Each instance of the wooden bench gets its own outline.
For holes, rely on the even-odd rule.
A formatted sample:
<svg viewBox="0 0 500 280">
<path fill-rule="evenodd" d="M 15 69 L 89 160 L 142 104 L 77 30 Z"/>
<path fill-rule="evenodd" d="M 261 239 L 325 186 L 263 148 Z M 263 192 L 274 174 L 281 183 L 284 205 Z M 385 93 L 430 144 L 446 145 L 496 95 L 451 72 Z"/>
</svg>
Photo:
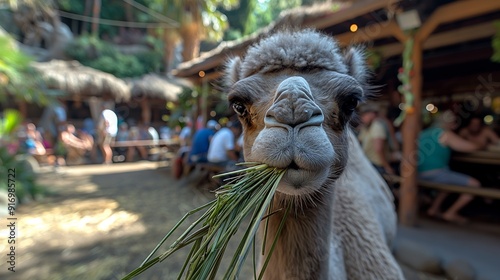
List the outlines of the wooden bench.
<svg viewBox="0 0 500 280">
<path fill-rule="evenodd" d="M 189 181 L 194 182 L 195 185 L 200 186 L 207 187 L 208 183 L 208 190 L 214 190 L 221 186 L 221 182 L 220 178 L 213 178 L 213 176 L 222 173 L 226 171 L 225 166 L 222 166 L 210 163 L 198 163 L 189 165 L 185 162 L 183 169 L 181 177 L 189 178 Z"/>
<path fill-rule="evenodd" d="M 427 181 L 419 180 L 417 182 L 418 186 L 426 188 L 435 189 L 441 191 L 450 192 L 471 194 L 476 196 L 480 196 L 495 199 L 500 199 L 500 189 L 489 187 L 476 188 L 472 187 L 467 187 L 455 185 L 445 184 Z M 400 183 L 402 178 L 400 176 L 394 175 L 384 174 L 383 177 L 388 183 Z"/>
</svg>

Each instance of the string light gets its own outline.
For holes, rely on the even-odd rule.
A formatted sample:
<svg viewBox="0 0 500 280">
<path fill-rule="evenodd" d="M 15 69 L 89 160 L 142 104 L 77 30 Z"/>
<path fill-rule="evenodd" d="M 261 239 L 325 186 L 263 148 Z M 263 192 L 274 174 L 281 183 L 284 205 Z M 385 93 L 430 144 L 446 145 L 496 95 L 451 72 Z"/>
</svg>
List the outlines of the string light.
<svg viewBox="0 0 500 280">
<path fill-rule="evenodd" d="M 358 26 L 355 24 L 351 24 L 350 29 L 350 31 L 354 33 L 355 32 L 358 30 Z"/>
</svg>

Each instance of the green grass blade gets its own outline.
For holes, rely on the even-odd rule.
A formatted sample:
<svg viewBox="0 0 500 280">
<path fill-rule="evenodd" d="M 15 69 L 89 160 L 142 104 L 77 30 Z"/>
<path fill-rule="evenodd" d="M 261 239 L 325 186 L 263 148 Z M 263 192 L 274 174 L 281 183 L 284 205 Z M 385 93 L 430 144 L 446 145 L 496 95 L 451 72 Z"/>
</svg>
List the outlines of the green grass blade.
<svg viewBox="0 0 500 280">
<path fill-rule="evenodd" d="M 289 212 L 291 207 L 290 203 L 287 208 L 281 221 L 279 226 L 272 244 L 267 257 L 261 269 L 258 280 L 261 280 L 263 276 L 271 257 L 277 243 L 278 238 L 280 235 L 284 225 Z"/>
</svg>

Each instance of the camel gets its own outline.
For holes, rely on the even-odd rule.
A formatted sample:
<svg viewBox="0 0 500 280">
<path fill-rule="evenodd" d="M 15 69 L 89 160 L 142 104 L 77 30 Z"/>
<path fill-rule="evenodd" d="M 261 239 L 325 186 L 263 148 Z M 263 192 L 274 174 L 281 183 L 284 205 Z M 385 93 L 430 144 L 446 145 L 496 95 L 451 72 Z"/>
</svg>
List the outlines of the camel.
<svg viewBox="0 0 500 280">
<path fill-rule="evenodd" d="M 350 125 L 354 117 L 357 105 L 369 96 L 368 76 L 362 51 L 354 46 L 343 52 L 334 39 L 311 29 L 299 31 L 280 31 L 261 40 L 249 48 L 245 56 L 230 58 L 226 66 L 225 83 L 228 88 L 228 100 L 242 124 L 244 139 L 243 153 L 246 161 L 264 163 L 287 170 L 280 182 L 273 200 L 271 212 L 277 212 L 269 217 L 267 236 L 275 236 L 284 211 L 278 211 L 290 204 L 291 209 L 263 277 L 268 280 L 312 279 L 405 279 L 391 252 L 391 244 L 395 237 L 397 220 L 392 196 L 386 184 L 364 155 Z M 265 253 L 260 262 L 266 258 L 269 248 L 265 248 Z M 259 233 L 262 237 L 264 226 Z"/>
</svg>

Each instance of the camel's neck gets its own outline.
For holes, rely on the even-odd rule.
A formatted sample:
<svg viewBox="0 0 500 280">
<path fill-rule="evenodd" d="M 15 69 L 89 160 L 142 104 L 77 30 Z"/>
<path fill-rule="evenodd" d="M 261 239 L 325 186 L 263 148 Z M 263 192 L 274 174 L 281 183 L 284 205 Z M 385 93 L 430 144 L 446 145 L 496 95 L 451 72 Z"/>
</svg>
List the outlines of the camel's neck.
<svg viewBox="0 0 500 280">
<path fill-rule="evenodd" d="M 309 279 L 313 280 L 326 279 L 329 271 L 328 265 L 329 261 L 331 231 L 331 191 L 327 194 L 322 195 L 320 201 L 316 201 L 316 204 L 301 210 L 296 210 L 292 208 L 287 218 L 278 241 L 266 270 L 264 279 Z M 270 248 L 283 216 L 283 211 L 272 215 L 269 219 L 266 246 L 266 253 Z M 264 233 L 265 223 L 261 224 L 261 241 Z M 262 256 L 261 263 L 262 264 L 267 256 Z"/>
</svg>

